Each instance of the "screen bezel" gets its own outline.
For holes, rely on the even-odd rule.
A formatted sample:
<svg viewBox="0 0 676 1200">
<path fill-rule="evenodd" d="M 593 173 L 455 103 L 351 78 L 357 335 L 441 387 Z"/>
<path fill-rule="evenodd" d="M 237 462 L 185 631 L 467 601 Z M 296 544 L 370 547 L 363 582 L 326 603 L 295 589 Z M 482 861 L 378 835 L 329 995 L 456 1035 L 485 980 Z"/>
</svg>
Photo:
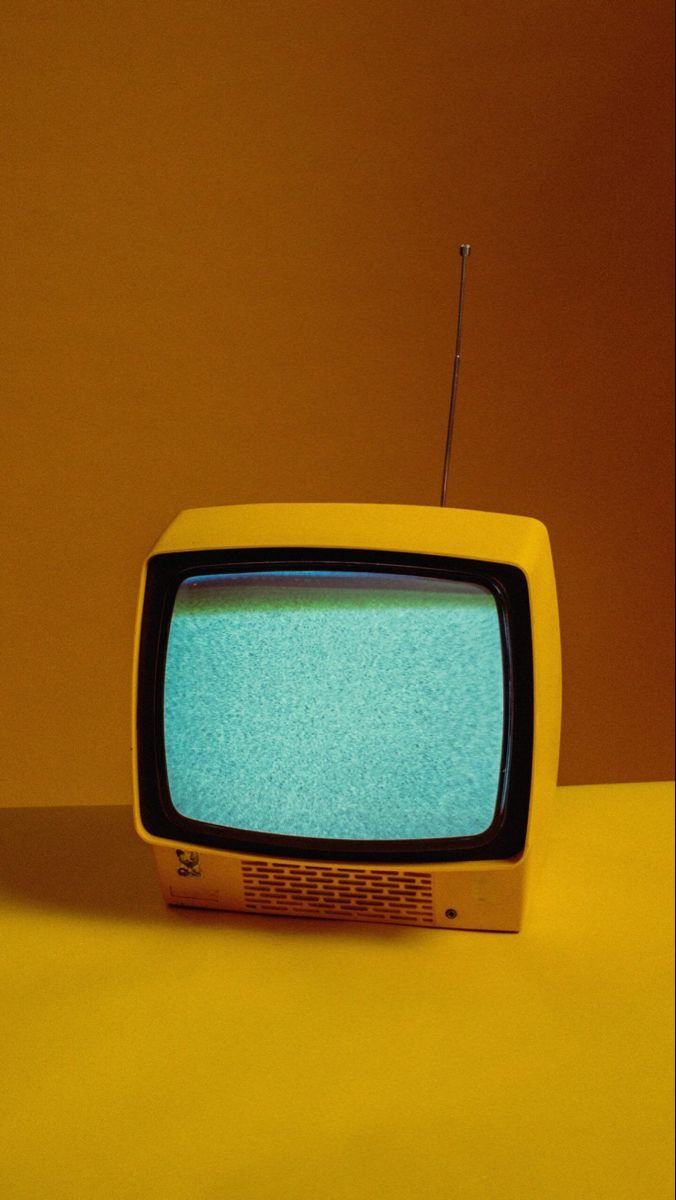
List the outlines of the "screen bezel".
<svg viewBox="0 0 676 1200">
<path fill-rule="evenodd" d="M 158 554 L 148 559 L 138 659 L 137 726 L 137 758 L 140 817 L 145 830 L 155 837 L 202 847 L 269 856 L 339 861 L 398 862 L 453 862 L 514 858 L 525 846 L 530 799 L 533 743 L 533 663 L 530 606 L 526 576 L 519 568 L 509 564 L 434 555 L 386 551 L 287 546 L 229 550 L 210 550 Z M 497 603 L 503 656 L 504 686 L 504 736 L 496 810 L 492 825 L 479 836 L 387 841 L 295 837 L 214 825 L 184 816 L 173 806 L 167 775 L 164 741 L 164 676 L 169 631 L 176 594 L 181 583 L 190 576 L 275 570 L 329 570 L 426 576 L 476 584 L 490 591 Z"/>
</svg>

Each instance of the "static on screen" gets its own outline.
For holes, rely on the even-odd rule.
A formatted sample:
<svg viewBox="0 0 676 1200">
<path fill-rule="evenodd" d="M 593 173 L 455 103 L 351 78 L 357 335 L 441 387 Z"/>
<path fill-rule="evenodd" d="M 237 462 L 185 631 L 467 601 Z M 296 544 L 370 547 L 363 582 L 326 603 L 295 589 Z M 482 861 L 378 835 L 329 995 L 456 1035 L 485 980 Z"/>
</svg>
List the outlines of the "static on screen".
<svg viewBox="0 0 676 1200">
<path fill-rule="evenodd" d="M 487 588 L 442 578 L 362 571 L 267 571 L 189 577 L 179 586 L 171 621 L 165 670 L 164 725 L 167 771 L 173 805 L 181 815 L 220 826 L 301 837 L 371 840 L 429 839 L 479 835 L 491 825 L 496 809 L 503 745 L 504 691 L 502 647 L 497 603 Z"/>
</svg>

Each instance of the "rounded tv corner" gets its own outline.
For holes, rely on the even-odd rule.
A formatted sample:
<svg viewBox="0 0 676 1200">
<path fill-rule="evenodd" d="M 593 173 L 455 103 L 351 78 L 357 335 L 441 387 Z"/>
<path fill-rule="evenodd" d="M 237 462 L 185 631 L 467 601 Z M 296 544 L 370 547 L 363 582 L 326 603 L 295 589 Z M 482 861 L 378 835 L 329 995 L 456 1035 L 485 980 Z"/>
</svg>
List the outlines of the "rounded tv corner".
<svg viewBox="0 0 676 1200">
<path fill-rule="evenodd" d="M 180 513 L 144 564 L 135 655 L 135 799 L 138 830 L 149 841 L 254 855 L 350 863 L 467 863 L 515 859 L 526 849 L 531 805 L 555 784 L 560 717 L 560 653 L 554 577 L 546 529 L 532 519 L 420 506 L 294 504 L 237 506 Z"/>
</svg>

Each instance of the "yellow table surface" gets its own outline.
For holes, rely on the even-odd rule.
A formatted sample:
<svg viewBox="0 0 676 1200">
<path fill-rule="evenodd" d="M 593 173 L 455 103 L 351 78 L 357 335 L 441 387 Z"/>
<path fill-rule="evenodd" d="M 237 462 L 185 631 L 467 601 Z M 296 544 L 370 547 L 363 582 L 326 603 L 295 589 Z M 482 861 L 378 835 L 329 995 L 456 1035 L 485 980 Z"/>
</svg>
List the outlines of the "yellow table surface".
<svg viewBox="0 0 676 1200">
<path fill-rule="evenodd" d="M 2 922 L 2 1114 L 0 1159 L 4 1194 L 11 1198 L 238 1200 L 378 1200 L 419 1197 L 423 1200 L 584 1200 L 649 1200 L 671 1196 L 672 863 L 673 789 L 668 783 L 559 789 L 540 866 L 532 880 L 526 925 L 518 936 L 249 916 L 163 908 L 149 850 L 134 837 L 127 808 L 48 808 L 0 811 Z"/>
</svg>

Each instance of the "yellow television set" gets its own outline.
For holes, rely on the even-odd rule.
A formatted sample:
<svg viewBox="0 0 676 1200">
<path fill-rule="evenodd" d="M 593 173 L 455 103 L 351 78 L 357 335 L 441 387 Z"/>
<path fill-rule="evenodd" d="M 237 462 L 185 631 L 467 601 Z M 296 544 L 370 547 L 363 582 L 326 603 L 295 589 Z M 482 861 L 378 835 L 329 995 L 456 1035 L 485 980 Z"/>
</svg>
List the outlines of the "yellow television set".
<svg viewBox="0 0 676 1200">
<path fill-rule="evenodd" d="M 183 511 L 163 534 L 142 568 L 135 643 L 133 739 L 135 825 L 153 850 L 167 904 L 256 914 L 389 923 L 452 929 L 516 931 L 521 927 L 527 866 L 537 844 L 537 819 L 556 785 L 561 709 L 560 637 L 552 555 L 545 526 L 531 518 L 440 507 L 346 503 L 283 503 L 236 505 Z"/>
</svg>

